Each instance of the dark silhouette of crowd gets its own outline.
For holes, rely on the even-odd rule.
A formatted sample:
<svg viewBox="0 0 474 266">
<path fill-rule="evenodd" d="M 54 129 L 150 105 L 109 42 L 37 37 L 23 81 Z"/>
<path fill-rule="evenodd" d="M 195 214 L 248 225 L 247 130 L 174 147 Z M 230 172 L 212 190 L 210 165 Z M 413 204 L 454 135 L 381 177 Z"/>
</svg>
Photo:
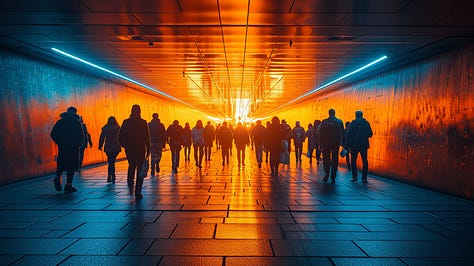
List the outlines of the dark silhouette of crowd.
<svg viewBox="0 0 474 266">
<path fill-rule="evenodd" d="M 362 161 L 362 181 L 367 182 L 368 168 L 367 151 L 369 147 L 369 139 L 373 134 L 369 122 L 363 117 L 363 111 L 355 111 L 355 120 L 346 123 L 345 129 L 341 119 L 337 118 L 335 109 L 329 109 L 327 118 L 309 123 L 306 131 L 301 125 L 300 121 L 296 121 L 295 127 L 291 128 L 285 119 L 280 120 L 276 115 L 263 126 L 261 119 L 249 126 L 239 121 L 235 127 L 226 121 L 214 128 L 209 120 L 204 127 L 202 120 L 198 120 L 192 129 L 188 121 L 183 128 L 176 119 L 166 129 L 156 112 L 149 123 L 142 119 L 140 106 L 135 104 L 131 109 L 130 117 L 124 120 L 121 127 L 113 115 L 109 117 L 100 134 L 98 148 L 106 153 L 108 166 L 107 183 L 116 183 L 115 166 L 116 159 L 123 147 L 128 161 L 127 181 L 129 192 L 134 195 L 137 201 L 143 198 L 142 192 L 143 180 L 149 168 L 152 177 L 161 172 L 160 163 L 167 143 L 171 153 L 171 173 L 177 175 L 180 162 L 180 152 L 184 148 L 184 162 L 190 162 L 191 146 L 193 146 L 193 157 L 196 168 L 200 170 L 203 166 L 203 161 L 210 161 L 214 140 L 216 145 L 216 150 L 221 150 L 222 166 L 228 165 L 232 154 L 232 145 L 235 144 L 238 168 L 245 167 L 246 149 L 249 145 L 255 152 L 255 157 L 258 167 L 261 169 L 265 152 L 265 162 L 269 163 L 272 178 L 279 176 L 279 164 L 290 165 L 291 142 L 294 146 L 296 164 L 302 163 L 304 142 L 307 142 L 306 156 L 311 166 L 313 159 L 313 154 L 318 165 L 323 162 L 324 176 L 322 181 L 335 183 L 337 175 L 339 156 L 346 158 L 347 167 L 352 173 L 352 182 L 358 181 L 357 170 L 357 159 L 360 154 Z M 92 147 L 92 140 L 85 124 L 75 107 L 71 107 L 59 117 L 51 132 L 51 137 L 58 146 L 57 168 L 54 184 L 57 191 L 62 191 L 61 176 L 63 172 L 67 171 L 67 181 L 63 192 L 74 192 L 78 190 L 72 186 L 75 171 L 80 170 L 86 146 Z"/>
</svg>

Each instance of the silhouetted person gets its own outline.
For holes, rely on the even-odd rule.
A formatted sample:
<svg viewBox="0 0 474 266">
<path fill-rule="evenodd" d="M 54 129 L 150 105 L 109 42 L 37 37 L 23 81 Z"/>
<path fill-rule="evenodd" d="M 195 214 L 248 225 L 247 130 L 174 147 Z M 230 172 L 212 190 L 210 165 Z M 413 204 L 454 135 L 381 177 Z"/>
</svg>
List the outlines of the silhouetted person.
<svg viewBox="0 0 474 266">
<path fill-rule="evenodd" d="M 221 126 L 221 124 L 218 124 L 216 128 L 215 133 L 216 139 L 215 137 L 216 145 L 216 149 L 219 150 L 220 148 L 220 144 L 219 140 L 217 136 L 218 136 L 219 130 Z"/>
<path fill-rule="evenodd" d="M 291 128 L 287 123 L 285 119 L 281 119 L 281 126 L 283 134 L 284 140 L 285 142 L 281 144 L 283 148 L 281 158 L 281 163 L 284 164 L 289 164 L 290 160 L 291 146 L 292 133 L 293 133 Z"/>
<path fill-rule="evenodd" d="M 349 148 L 352 155 L 351 161 L 352 169 L 352 182 L 357 181 L 357 159 L 359 152 L 362 159 L 363 168 L 362 173 L 362 181 L 366 182 L 367 180 L 368 168 L 367 151 L 369 147 L 369 138 L 372 137 L 373 133 L 369 123 L 363 116 L 363 111 L 356 111 L 355 114 L 356 119 L 352 121 L 349 127 L 347 138 L 347 147 Z"/>
<path fill-rule="evenodd" d="M 283 130 L 281 126 L 279 118 L 277 116 L 273 116 L 271 124 L 267 128 L 267 147 L 270 153 L 270 167 L 272 176 L 278 176 L 278 171 L 280 160 L 280 155 L 282 151 L 282 142 L 284 141 L 284 137 Z"/>
<path fill-rule="evenodd" d="M 309 163 L 312 164 L 313 151 L 316 149 L 316 145 L 315 132 L 313 125 L 310 123 L 308 125 L 308 129 L 306 132 L 306 136 L 308 140 L 308 148 L 307 155 L 309 158 Z"/>
<path fill-rule="evenodd" d="M 58 191 L 62 191 L 61 176 L 65 170 L 67 173 L 67 182 L 64 188 L 64 192 L 74 192 L 78 190 L 72 186 L 74 176 L 74 172 L 77 170 L 79 157 L 79 149 L 85 139 L 82 128 L 76 108 L 71 106 L 67 110 L 67 112 L 62 113 L 60 116 L 61 119 L 57 121 L 52 130 L 50 135 L 53 140 L 58 146 L 57 168 L 54 180 L 55 189 Z"/>
<path fill-rule="evenodd" d="M 188 122 L 186 122 L 184 128 L 183 127 L 184 133 L 184 135 L 182 145 L 184 149 L 184 155 L 185 161 L 190 161 L 190 157 L 192 141 L 192 131 Z"/>
<path fill-rule="evenodd" d="M 249 133 L 247 129 L 243 126 L 241 122 L 239 122 L 237 126 L 234 130 L 233 135 L 237 153 L 238 166 L 240 167 L 241 165 L 245 166 L 245 150 L 246 146 L 250 144 Z"/>
<path fill-rule="evenodd" d="M 222 165 L 225 165 L 225 163 L 229 164 L 230 149 L 232 148 L 232 143 L 233 137 L 231 129 L 227 126 L 227 122 L 223 122 L 223 123 L 219 130 L 217 138 L 219 139 L 219 145 L 221 146 L 222 160 Z"/>
<path fill-rule="evenodd" d="M 319 120 L 314 120 L 313 126 L 314 134 L 313 138 L 314 137 L 316 145 L 315 150 L 316 148 L 316 156 L 317 164 L 320 164 L 322 151 L 320 143 L 320 139 L 319 137 L 320 133 L 320 129 L 321 121 Z"/>
<path fill-rule="evenodd" d="M 303 141 L 304 143 L 306 137 L 306 133 L 303 127 L 300 126 L 300 121 L 296 121 L 295 126 L 293 129 L 292 133 L 293 143 L 294 141 L 295 151 L 296 163 L 300 162 L 301 163 L 302 162 L 301 158 L 303 149 Z"/>
<path fill-rule="evenodd" d="M 196 167 L 201 168 L 202 168 L 202 161 L 204 154 L 204 143 L 205 145 L 204 136 L 204 130 L 203 124 L 201 120 L 197 120 L 195 127 L 193 127 L 192 132 L 192 141 L 194 149 L 194 155 L 195 163 Z"/>
<path fill-rule="evenodd" d="M 174 120 L 172 124 L 167 128 L 167 141 L 170 147 L 171 152 L 172 164 L 172 173 L 177 175 L 178 171 L 179 164 L 180 158 L 180 153 L 181 147 L 183 143 L 183 139 L 185 136 L 184 130 L 182 126 L 180 125 L 178 120 Z"/>
<path fill-rule="evenodd" d="M 322 147 L 323 159 L 323 163 L 325 175 L 323 179 L 326 183 L 330 175 L 333 184 L 335 181 L 338 165 L 339 147 L 344 144 L 344 126 L 342 120 L 336 118 L 334 109 L 330 109 L 328 113 L 329 113 L 329 117 L 323 120 L 321 124 L 320 131 L 320 143 Z"/>
<path fill-rule="evenodd" d="M 151 159 L 151 163 L 150 168 L 151 172 L 151 176 L 155 176 L 155 169 L 157 174 L 160 172 L 160 163 L 162 156 L 162 151 L 165 146 L 166 140 L 166 130 L 164 124 L 160 120 L 157 113 L 152 113 L 152 120 L 148 124 L 149 131 L 150 137 Z"/>
<path fill-rule="evenodd" d="M 114 116 L 109 116 L 107 123 L 103 127 L 100 135 L 98 149 L 102 151 L 102 147 L 107 156 L 108 168 L 107 182 L 109 183 L 111 182 L 115 183 L 116 179 L 115 170 L 115 165 L 116 159 L 121 150 L 121 147 L 118 139 L 118 135 L 120 130 L 120 127 Z"/>
<path fill-rule="evenodd" d="M 252 132 L 252 136 L 254 141 L 255 150 L 256 158 L 258 165 L 259 168 L 261 168 L 262 158 L 262 152 L 263 150 L 266 137 L 266 128 L 261 124 L 261 120 L 256 120 L 256 124 L 253 128 Z"/>
<path fill-rule="evenodd" d="M 351 170 L 351 158 L 350 154 L 349 149 L 347 146 L 347 144 L 348 130 L 351 123 L 352 122 L 347 121 L 345 124 L 345 131 L 344 138 L 345 138 L 344 142 L 345 144 L 344 148 L 347 152 L 345 156 L 346 162 L 347 167 L 350 172 Z"/>
<path fill-rule="evenodd" d="M 93 148 L 91 147 L 93 146 L 90 134 L 87 129 L 87 127 L 83 120 L 81 116 L 79 116 L 79 120 L 82 126 L 83 132 L 85 138 L 79 150 L 78 170 L 76 171 L 80 172 L 83 164 L 84 153 L 86 148 L 87 148 L 87 144 L 89 144 L 89 148 Z"/>
<path fill-rule="evenodd" d="M 264 146 L 265 154 L 265 162 L 268 162 L 269 155 L 269 151 L 268 146 L 269 146 L 268 142 L 268 138 L 265 138 L 265 143 L 264 141 L 265 148 Z M 266 123 L 266 129 L 268 133 L 268 129 L 271 124 L 270 120 L 269 122 L 268 120 Z"/>
<path fill-rule="evenodd" d="M 213 145 L 214 140 L 216 135 L 216 132 L 210 121 L 208 121 L 204 131 L 204 149 L 205 159 L 206 161 L 210 161 L 211 156 L 211 152 Z"/>
<path fill-rule="evenodd" d="M 137 175 L 135 189 L 135 196 L 136 200 L 141 200 L 143 197 L 142 193 L 143 179 L 138 174 L 145 160 L 150 154 L 150 142 L 149 131 L 147 123 L 144 119 L 141 118 L 141 109 L 139 105 L 136 104 L 131 107 L 131 114 L 129 118 L 124 120 L 121 128 L 119 132 L 119 141 L 122 147 L 124 147 L 128 162 L 127 183 L 131 194 L 134 190 L 133 184 L 134 182 L 135 172 Z"/>
</svg>

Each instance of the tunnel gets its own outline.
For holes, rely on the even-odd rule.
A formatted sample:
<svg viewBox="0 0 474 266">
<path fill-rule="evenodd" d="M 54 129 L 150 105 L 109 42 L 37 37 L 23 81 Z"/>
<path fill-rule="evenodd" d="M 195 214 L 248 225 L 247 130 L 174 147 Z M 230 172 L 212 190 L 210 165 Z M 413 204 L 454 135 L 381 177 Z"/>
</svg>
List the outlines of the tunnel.
<svg viewBox="0 0 474 266">
<path fill-rule="evenodd" d="M 0 129 L 0 203 L 2 215 L 0 230 L 0 259 L 11 265 L 37 261 L 47 264 L 70 264 L 113 262 L 119 264 L 135 263 L 169 265 L 201 264 L 208 265 L 275 264 L 296 265 L 381 265 L 421 265 L 425 263 L 472 265 L 474 177 L 474 63 L 474 3 L 470 1 L 436 1 L 414 0 L 380 1 L 238 0 L 108 1 L 38 1 L 19 0 L 0 3 Z M 194 126 L 197 120 L 209 121 L 215 126 L 224 122 L 249 125 L 260 119 L 264 124 L 275 116 L 286 120 L 292 128 L 298 120 L 304 128 L 315 120 L 326 119 L 331 108 L 343 122 L 355 120 L 355 111 L 361 110 L 373 130 L 368 151 L 369 175 L 383 180 L 353 190 L 328 188 L 322 180 L 322 166 L 291 163 L 283 169 L 285 186 L 269 177 L 267 165 L 256 169 L 253 151 L 247 146 L 247 158 L 253 166 L 221 170 L 219 151 L 215 151 L 216 164 L 197 176 L 194 166 L 184 165 L 177 178 L 166 168 L 154 182 L 146 185 L 158 194 L 166 189 L 168 206 L 160 209 L 159 200 L 144 206 L 124 197 L 118 206 L 106 202 L 126 192 L 91 181 L 103 174 L 108 157 L 97 147 L 102 128 L 111 115 L 120 123 L 129 117 L 133 104 L 140 104 L 142 118 L 149 121 L 156 112 L 166 127 L 176 120 Z M 81 197 L 57 196 L 50 181 L 56 171 L 58 149 L 49 134 L 62 113 L 70 106 L 76 107 L 92 137 L 93 147 L 85 150 L 83 174 L 75 174 L 88 193 L 79 191 Z M 405 233 L 424 234 L 418 238 L 366 238 L 353 228 L 352 220 L 366 213 L 377 223 L 395 223 Z M 123 228 L 151 226 L 160 219 L 165 220 L 161 227 L 171 226 L 166 236 L 123 236 Z M 275 191 L 275 186 L 286 192 L 284 207 L 251 192 Z M 98 250 L 105 250 L 111 238 L 125 247 L 109 254 L 87 250 L 87 245 L 97 245 Z M 357 211 L 359 200 L 356 195 L 386 204 L 379 209 L 370 204 Z M 335 224 L 352 236 L 318 231 Z M 10 248 L 8 243 L 33 245 L 38 253 Z M 376 251 L 379 244 L 389 250 L 402 250 L 412 245 L 418 253 Z M 190 248 L 178 253 L 180 244 L 172 237 L 179 233 Z M 126 155 L 120 152 L 118 171 L 126 175 Z M 347 249 L 349 255 L 319 247 L 318 237 L 335 250 Z M 61 247 L 50 253 L 37 248 L 50 242 Z M 292 200 L 287 197 L 306 192 L 317 198 Z M 227 197 L 243 194 L 235 210 Z M 123 251 L 139 246 L 145 251 L 121 256 Z M 65 219 L 68 226 L 53 226 L 70 214 L 79 222 Z M 93 227 L 104 221 L 112 222 L 112 228 Z M 376 225 L 361 228 L 370 232 L 382 230 Z M 189 213 L 201 218 L 194 228 Z M 348 208 L 325 209 L 337 200 L 337 204 Z M 133 222 L 125 223 L 123 216 L 134 216 Z M 347 160 L 339 157 L 339 168 L 343 168 Z M 327 213 L 346 213 L 337 219 Z M 353 210 L 344 200 L 357 202 Z M 340 176 L 350 176 L 345 169 L 340 169 Z M 212 232 L 204 237 L 193 231 Z M 86 229 L 99 231 L 98 236 L 88 233 Z M 200 203 L 185 204 L 190 197 Z M 216 252 L 200 251 L 200 245 Z M 168 246 L 162 254 L 158 244 Z M 205 189 L 214 180 L 219 184 Z M 220 250 L 221 245 L 236 248 Z M 183 198 L 172 198 L 174 191 Z M 101 219 L 99 212 L 110 213 Z M 82 207 L 81 201 L 93 203 Z"/>
</svg>

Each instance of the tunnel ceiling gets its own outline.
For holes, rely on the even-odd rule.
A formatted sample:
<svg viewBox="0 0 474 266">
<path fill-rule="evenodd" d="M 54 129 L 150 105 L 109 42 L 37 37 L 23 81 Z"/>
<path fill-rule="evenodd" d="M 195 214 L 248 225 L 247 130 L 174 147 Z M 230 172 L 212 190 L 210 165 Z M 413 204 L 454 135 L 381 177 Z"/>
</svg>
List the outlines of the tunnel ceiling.
<svg viewBox="0 0 474 266">
<path fill-rule="evenodd" d="M 143 0 L 83 0 L 79 1 L 51 0 L 15 0 L 0 2 L 0 44 L 8 48 L 68 63 L 69 59 L 60 58 L 50 50 L 55 47 L 131 78 L 188 103 L 216 117 L 234 117 L 236 113 L 248 111 L 251 117 L 263 116 L 286 103 L 330 81 L 385 55 L 390 58 L 352 78 L 359 79 L 380 70 L 421 59 L 473 40 L 474 32 L 474 1 L 396 0 L 385 1 L 375 0 L 318 1 L 314 0 L 166 0 L 159 1 Z"/>
</svg>

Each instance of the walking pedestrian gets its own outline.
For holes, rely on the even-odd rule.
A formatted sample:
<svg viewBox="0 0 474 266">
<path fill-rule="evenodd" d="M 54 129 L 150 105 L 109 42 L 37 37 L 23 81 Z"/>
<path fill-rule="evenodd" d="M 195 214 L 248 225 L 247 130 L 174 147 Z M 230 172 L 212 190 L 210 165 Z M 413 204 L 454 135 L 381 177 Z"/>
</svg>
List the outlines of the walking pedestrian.
<svg viewBox="0 0 474 266">
<path fill-rule="evenodd" d="M 329 113 L 329 117 L 323 120 L 321 124 L 320 131 L 320 143 L 322 147 L 323 159 L 323 164 L 325 175 L 323 179 L 326 183 L 330 176 L 333 184 L 335 181 L 337 172 L 339 151 L 339 147 L 344 145 L 344 126 L 342 120 L 338 119 L 335 115 L 335 109 L 331 109 L 327 112 Z"/>
<path fill-rule="evenodd" d="M 157 113 L 152 113 L 152 120 L 148 124 L 149 132 L 150 136 L 151 158 L 151 162 L 150 169 L 152 178 L 155 174 L 155 170 L 158 174 L 160 171 L 160 164 L 162 156 L 162 152 L 166 142 L 166 130 L 164 124 L 161 122 Z"/>
<path fill-rule="evenodd" d="M 50 134 L 51 137 L 58 147 L 57 166 L 55 179 L 53 179 L 56 191 L 62 191 L 61 176 L 65 170 L 67 173 L 67 182 L 64 188 L 64 192 L 75 192 L 78 190 L 72 186 L 75 171 L 78 169 L 79 149 L 85 139 L 82 127 L 77 114 L 77 109 L 71 105 L 66 111 L 60 115 L 60 119 L 55 124 Z"/>
<path fill-rule="evenodd" d="M 201 120 L 197 120 L 197 122 L 195 126 L 192 130 L 192 141 L 194 149 L 194 155 L 195 163 L 196 167 L 201 168 L 202 168 L 202 162 L 204 150 L 204 143 L 205 145 L 204 136 L 204 130 L 203 124 Z"/>
<path fill-rule="evenodd" d="M 172 124 L 167 128 L 167 141 L 170 147 L 171 152 L 172 164 L 172 173 L 177 175 L 178 171 L 179 164 L 180 158 L 180 152 L 184 137 L 185 137 L 185 133 L 183 127 L 180 125 L 178 120 L 174 120 Z"/>
<path fill-rule="evenodd" d="M 143 179 L 144 178 L 139 176 L 139 172 L 144 162 L 150 156 L 150 142 L 149 131 L 147 123 L 144 119 L 141 118 L 141 110 L 140 105 L 136 104 L 132 106 L 130 118 L 124 120 L 119 132 L 119 141 L 122 147 L 124 147 L 128 163 L 127 180 L 128 187 L 131 194 L 135 193 L 135 199 L 140 201 L 143 197 L 142 193 Z M 135 176 L 136 175 L 135 191 L 133 185 Z"/>
<path fill-rule="evenodd" d="M 348 132 L 347 145 L 351 153 L 352 179 L 351 181 L 353 182 L 357 181 L 357 157 L 360 152 L 363 167 L 362 172 L 362 181 L 367 183 L 368 167 L 367 151 L 369 147 L 369 138 L 371 138 L 373 134 L 370 124 L 363 116 L 363 112 L 359 110 L 355 112 L 356 119 L 351 122 Z"/>
<path fill-rule="evenodd" d="M 115 165 L 116 159 L 118 155 L 121 151 L 121 147 L 118 139 L 118 135 L 120 130 L 120 127 L 115 117 L 110 115 L 107 122 L 103 127 L 100 135 L 98 149 L 101 150 L 103 149 L 106 154 L 107 158 L 108 168 L 107 182 L 110 183 L 110 182 L 115 183 L 116 179 L 115 170 Z"/>
</svg>

